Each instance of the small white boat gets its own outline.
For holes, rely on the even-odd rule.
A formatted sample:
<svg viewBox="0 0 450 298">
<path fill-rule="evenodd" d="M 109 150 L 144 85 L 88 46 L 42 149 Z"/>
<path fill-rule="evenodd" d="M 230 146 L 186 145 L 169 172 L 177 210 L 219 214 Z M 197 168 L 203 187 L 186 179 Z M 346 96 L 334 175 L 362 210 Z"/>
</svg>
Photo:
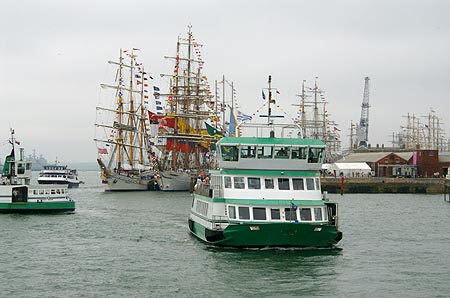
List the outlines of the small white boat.
<svg viewBox="0 0 450 298">
<path fill-rule="evenodd" d="M 63 184 L 68 186 L 68 188 L 74 188 L 78 187 L 83 182 L 78 179 L 78 175 L 77 170 L 70 169 L 65 165 L 60 165 L 54 164 L 56 165 L 45 165 L 41 171 L 37 180 L 39 184 Z"/>
</svg>

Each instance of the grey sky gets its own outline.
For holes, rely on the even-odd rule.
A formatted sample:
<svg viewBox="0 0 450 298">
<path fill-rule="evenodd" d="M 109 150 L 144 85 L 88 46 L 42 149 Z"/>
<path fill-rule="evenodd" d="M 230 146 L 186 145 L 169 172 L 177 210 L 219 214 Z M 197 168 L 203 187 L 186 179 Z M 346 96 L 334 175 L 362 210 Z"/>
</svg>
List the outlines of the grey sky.
<svg viewBox="0 0 450 298">
<path fill-rule="evenodd" d="M 92 139 L 94 135 L 95 110 L 99 97 L 100 83 L 109 82 L 107 61 L 117 59 L 119 48 L 141 48 L 140 59 L 155 76 L 155 85 L 160 84 L 158 74 L 171 71 L 171 66 L 162 56 L 174 54 L 177 36 L 185 33 L 190 22 L 197 41 L 203 44 L 202 55 L 205 61 L 204 71 L 211 83 L 225 75 L 236 87 L 238 100 L 243 112 L 250 114 L 261 105 L 261 88 L 266 87 L 267 75 L 272 74 L 273 84 L 281 93 L 277 100 L 286 110 L 293 111 L 291 104 L 298 100 L 302 79 L 312 84 L 316 75 L 329 103 L 328 112 L 339 125 L 344 146 L 348 145 L 348 131 L 351 120 L 359 121 L 365 75 L 371 77 L 369 143 L 390 145 L 390 134 L 398 131 L 407 112 L 424 117 L 432 107 L 443 120 L 447 136 L 450 132 L 450 122 L 446 119 L 450 104 L 448 98 L 450 83 L 450 18 L 450 2 L 445 0 L 401 1 L 327 0 L 303 1 L 230 0 L 226 1 L 190 0 L 103 1 L 97 0 L 63 1 L 3 0 L 0 12 L 0 96 L 0 143 L 9 137 L 9 126 L 16 128 L 16 135 L 29 154 L 34 149 L 52 161 L 55 157 L 64 162 L 95 161 L 97 151 Z M 0 149 L 2 159 L 9 150 L 4 144 Z"/>
</svg>

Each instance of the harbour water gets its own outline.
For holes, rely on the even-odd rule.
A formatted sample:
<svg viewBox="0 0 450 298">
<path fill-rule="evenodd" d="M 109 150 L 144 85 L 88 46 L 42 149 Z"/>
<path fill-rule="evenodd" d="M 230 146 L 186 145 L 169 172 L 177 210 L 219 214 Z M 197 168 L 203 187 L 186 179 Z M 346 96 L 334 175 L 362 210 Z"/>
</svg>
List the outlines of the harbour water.
<svg viewBox="0 0 450 298">
<path fill-rule="evenodd" d="M 341 228 L 344 233 L 339 249 L 310 251 L 290 249 L 271 249 L 249 250 L 216 248 L 205 244 L 188 234 L 187 220 L 191 199 L 188 193 L 137 192 L 131 193 L 105 193 L 100 183 L 99 174 L 94 172 L 79 172 L 80 179 L 86 182 L 78 189 L 71 189 L 70 194 L 77 203 L 77 211 L 72 214 L 48 215 L 0 215 L 1 238 L 0 297 L 406 297 L 447 297 L 450 290 L 450 204 L 445 202 L 442 195 L 382 194 L 358 194 L 330 195 L 331 199 L 339 202 Z"/>
</svg>

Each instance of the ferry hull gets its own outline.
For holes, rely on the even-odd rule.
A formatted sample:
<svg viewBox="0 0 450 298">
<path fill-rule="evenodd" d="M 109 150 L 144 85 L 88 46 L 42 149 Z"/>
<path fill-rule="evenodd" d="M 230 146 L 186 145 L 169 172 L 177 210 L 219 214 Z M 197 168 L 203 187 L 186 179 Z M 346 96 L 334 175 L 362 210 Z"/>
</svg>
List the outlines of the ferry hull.
<svg viewBox="0 0 450 298">
<path fill-rule="evenodd" d="M 43 185 L 47 184 L 51 184 L 66 185 L 69 187 L 67 188 L 78 188 L 80 183 L 81 182 L 71 182 L 67 181 L 51 180 L 39 180 L 38 178 L 38 184 L 43 184 Z"/>
<path fill-rule="evenodd" d="M 290 247 L 313 248 L 333 248 L 342 238 L 342 232 L 332 225 L 296 223 L 253 223 L 231 224 L 223 230 L 211 230 L 189 218 L 189 226 L 191 233 L 205 242 L 219 246 L 238 247 L 253 247 L 257 248 L 268 247 Z"/>
<path fill-rule="evenodd" d="M 75 201 L 66 201 L 64 202 L 37 202 L 15 203 L 0 203 L 0 213 L 4 214 L 7 213 L 47 213 L 66 212 L 70 212 L 75 210 Z"/>
</svg>

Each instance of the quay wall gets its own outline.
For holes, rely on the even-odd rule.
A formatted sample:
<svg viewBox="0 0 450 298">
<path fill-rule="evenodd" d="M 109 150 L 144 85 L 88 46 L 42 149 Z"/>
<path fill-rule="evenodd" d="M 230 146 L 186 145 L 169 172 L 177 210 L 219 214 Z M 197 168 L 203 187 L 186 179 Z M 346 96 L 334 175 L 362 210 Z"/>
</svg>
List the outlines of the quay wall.
<svg viewBox="0 0 450 298">
<path fill-rule="evenodd" d="M 434 194 L 438 194 L 449 193 L 450 189 L 450 181 L 442 178 L 394 178 L 373 177 L 369 178 L 344 178 L 344 193 L 411 193 Z M 322 176 L 321 181 L 322 191 L 327 191 L 330 193 L 341 193 L 341 178 L 339 177 L 323 178 Z"/>
</svg>

